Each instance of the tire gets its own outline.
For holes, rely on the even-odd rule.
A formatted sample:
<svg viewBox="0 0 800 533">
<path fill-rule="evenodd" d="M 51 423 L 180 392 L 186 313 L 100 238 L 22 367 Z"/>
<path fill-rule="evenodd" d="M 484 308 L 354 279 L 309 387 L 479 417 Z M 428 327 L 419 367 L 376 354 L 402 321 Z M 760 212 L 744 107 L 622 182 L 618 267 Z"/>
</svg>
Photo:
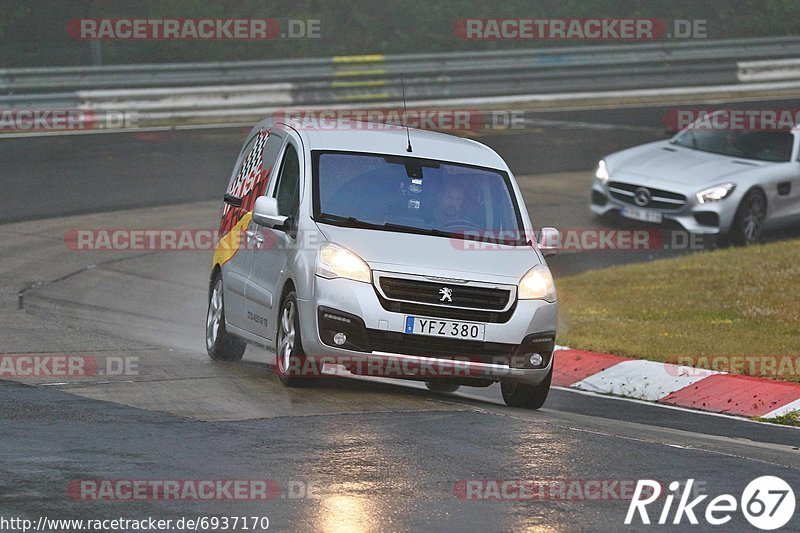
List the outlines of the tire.
<svg viewBox="0 0 800 533">
<path fill-rule="evenodd" d="M 459 383 L 455 383 L 444 381 L 426 381 L 426 386 L 430 391 L 440 393 L 452 393 L 457 391 L 460 387 Z"/>
<path fill-rule="evenodd" d="M 290 387 L 298 387 L 311 383 L 308 378 L 301 375 L 300 371 L 304 366 L 305 358 L 300 335 L 300 325 L 296 294 L 293 290 L 285 295 L 282 302 L 278 319 L 276 339 L 276 363 L 274 368 L 276 374 L 284 385 Z"/>
<path fill-rule="evenodd" d="M 764 222 L 766 218 L 767 206 L 765 195 L 759 190 L 755 189 L 748 192 L 741 201 L 736 213 L 733 223 L 729 232 L 728 239 L 733 245 L 744 246 L 755 244 L 761 241 Z"/>
<path fill-rule="evenodd" d="M 227 332 L 225 325 L 223 290 L 221 273 L 217 273 L 212 282 L 207 313 L 206 326 L 206 346 L 208 355 L 214 360 L 225 361 L 241 361 L 246 348 L 246 343 Z"/>
<path fill-rule="evenodd" d="M 541 408 L 544 404 L 549 393 L 552 377 L 552 368 L 545 379 L 537 385 L 507 380 L 501 381 L 501 390 L 503 398 L 506 404 L 511 407 L 519 407 L 534 410 Z"/>
</svg>

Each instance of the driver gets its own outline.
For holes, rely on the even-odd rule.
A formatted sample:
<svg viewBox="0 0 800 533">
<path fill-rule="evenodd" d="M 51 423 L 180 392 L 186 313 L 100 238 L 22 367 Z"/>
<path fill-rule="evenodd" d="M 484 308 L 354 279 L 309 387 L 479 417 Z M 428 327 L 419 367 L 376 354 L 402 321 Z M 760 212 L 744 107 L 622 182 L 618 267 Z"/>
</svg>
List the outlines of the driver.
<svg viewBox="0 0 800 533">
<path fill-rule="evenodd" d="M 462 212 L 465 201 L 466 191 L 463 183 L 459 180 L 451 178 L 444 180 L 442 189 L 438 197 L 436 205 L 433 212 L 433 220 L 440 225 L 446 226 L 458 221 L 464 221 L 464 216 Z"/>
</svg>

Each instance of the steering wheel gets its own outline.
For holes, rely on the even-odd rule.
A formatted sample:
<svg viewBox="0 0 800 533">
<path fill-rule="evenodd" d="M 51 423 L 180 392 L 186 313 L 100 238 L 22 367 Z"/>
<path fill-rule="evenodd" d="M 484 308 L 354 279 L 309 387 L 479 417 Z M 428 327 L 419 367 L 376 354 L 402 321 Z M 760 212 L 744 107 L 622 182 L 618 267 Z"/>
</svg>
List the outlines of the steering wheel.
<svg viewBox="0 0 800 533">
<path fill-rule="evenodd" d="M 746 146 L 737 140 L 730 141 L 731 146 L 732 146 L 744 154 L 745 157 L 751 157 L 755 154 L 751 148 Z"/>
<path fill-rule="evenodd" d="M 482 228 L 481 226 L 470 220 L 466 219 L 455 219 L 442 224 L 444 228 L 463 228 L 481 230 Z"/>
</svg>

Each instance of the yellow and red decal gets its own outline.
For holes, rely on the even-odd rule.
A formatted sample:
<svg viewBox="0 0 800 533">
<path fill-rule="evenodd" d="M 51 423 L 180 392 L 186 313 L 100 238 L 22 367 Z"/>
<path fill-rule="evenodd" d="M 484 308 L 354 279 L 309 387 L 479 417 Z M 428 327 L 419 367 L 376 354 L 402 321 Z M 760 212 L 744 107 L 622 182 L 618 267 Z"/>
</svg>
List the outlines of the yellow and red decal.
<svg viewBox="0 0 800 533">
<path fill-rule="evenodd" d="M 213 264 L 221 266 L 231 259 L 240 248 L 242 243 L 242 236 L 252 220 L 252 210 L 257 198 L 264 194 L 272 168 L 264 170 L 263 154 L 269 131 L 259 133 L 251 150 L 244 160 L 236 177 L 228 188 L 228 194 L 242 198 L 242 205 L 238 207 L 225 203 L 219 229 L 220 238 L 214 253 Z"/>
</svg>

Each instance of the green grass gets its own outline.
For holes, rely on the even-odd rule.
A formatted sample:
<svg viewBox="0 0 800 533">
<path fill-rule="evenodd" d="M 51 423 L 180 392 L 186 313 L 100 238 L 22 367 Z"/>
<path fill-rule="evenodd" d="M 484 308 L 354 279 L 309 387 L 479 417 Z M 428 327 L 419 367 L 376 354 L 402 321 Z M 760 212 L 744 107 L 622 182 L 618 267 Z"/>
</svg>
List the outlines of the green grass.
<svg viewBox="0 0 800 533">
<path fill-rule="evenodd" d="M 754 419 L 758 421 L 766 422 L 797 427 L 800 427 L 800 410 L 796 410 L 786 413 L 786 414 L 771 418 L 755 417 Z"/>
<path fill-rule="evenodd" d="M 729 371 L 796 381 L 800 381 L 800 239 L 744 248 L 731 248 L 590 272 L 557 280 L 560 312 L 558 343 L 571 347 L 661 361 L 686 363 L 689 357 L 699 361 L 717 356 L 714 362 L 745 361 L 743 365 Z M 732 356 L 759 356 L 745 359 Z"/>
</svg>

